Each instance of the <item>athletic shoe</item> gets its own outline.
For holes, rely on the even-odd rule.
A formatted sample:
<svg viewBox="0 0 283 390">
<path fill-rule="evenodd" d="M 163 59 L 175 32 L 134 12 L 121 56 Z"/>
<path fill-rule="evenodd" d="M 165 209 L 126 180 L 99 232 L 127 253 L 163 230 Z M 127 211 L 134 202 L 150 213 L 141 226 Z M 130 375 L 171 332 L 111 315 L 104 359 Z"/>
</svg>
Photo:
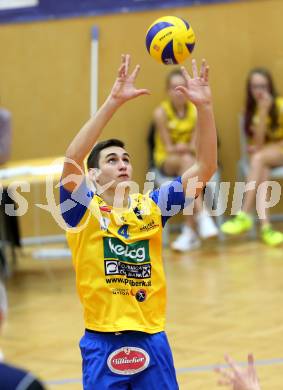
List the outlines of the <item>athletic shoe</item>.
<svg viewBox="0 0 283 390">
<path fill-rule="evenodd" d="M 220 228 L 223 233 L 231 235 L 235 235 L 243 233 L 248 231 L 252 229 L 253 225 L 253 220 L 251 216 L 244 212 L 239 212 L 236 216 L 222 224 Z"/>
<path fill-rule="evenodd" d="M 182 232 L 177 238 L 171 245 L 171 249 L 178 251 L 183 252 L 199 248 L 201 243 L 198 237 L 194 231 L 189 227 L 185 226 Z"/>
<path fill-rule="evenodd" d="M 219 230 L 212 217 L 204 211 L 202 211 L 202 212 L 198 214 L 196 218 L 198 226 L 198 232 L 199 234 L 202 239 L 206 239 L 217 236 L 219 234 Z"/>
<path fill-rule="evenodd" d="M 273 228 L 269 225 L 265 225 L 261 230 L 261 238 L 264 243 L 270 246 L 277 246 L 283 243 L 283 233 L 280 232 L 272 229 Z"/>
</svg>

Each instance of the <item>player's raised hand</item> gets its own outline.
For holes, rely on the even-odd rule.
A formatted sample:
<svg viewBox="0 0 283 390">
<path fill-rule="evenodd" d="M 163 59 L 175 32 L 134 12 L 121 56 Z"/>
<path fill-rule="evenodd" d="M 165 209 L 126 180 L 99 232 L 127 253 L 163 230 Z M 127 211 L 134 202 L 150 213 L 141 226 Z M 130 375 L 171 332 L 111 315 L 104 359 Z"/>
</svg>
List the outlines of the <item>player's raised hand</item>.
<svg viewBox="0 0 283 390">
<path fill-rule="evenodd" d="M 219 380 L 218 379 L 218 384 L 222 386 L 227 386 L 234 390 L 260 390 L 260 385 L 257 376 L 254 364 L 254 360 L 253 355 L 249 354 L 248 357 L 248 368 L 243 368 L 239 367 L 230 356 L 225 356 L 225 359 L 231 369 L 228 371 L 221 368 L 217 368 L 216 370 L 221 376 Z"/>
<path fill-rule="evenodd" d="M 120 67 L 118 71 L 118 76 L 114 84 L 110 95 L 118 104 L 122 104 L 127 101 L 142 95 L 148 95 L 150 92 L 146 89 L 137 89 L 134 84 L 140 69 L 140 65 L 136 65 L 132 73 L 129 72 L 130 64 L 131 59 L 129 54 L 123 55 Z"/>
<path fill-rule="evenodd" d="M 179 86 L 175 89 L 181 92 L 196 106 L 200 106 L 206 104 L 212 103 L 212 99 L 211 90 L 209 84 L 209 67 L 204 59 L 202 61 L 201 67 L 199 72 L 195 58 L 192 61 L 192 78 L 189 74 L 187 70 L 183 67 L 181 67 L 182 72 L 187 84 L 186 86 Z"/>
</svg>

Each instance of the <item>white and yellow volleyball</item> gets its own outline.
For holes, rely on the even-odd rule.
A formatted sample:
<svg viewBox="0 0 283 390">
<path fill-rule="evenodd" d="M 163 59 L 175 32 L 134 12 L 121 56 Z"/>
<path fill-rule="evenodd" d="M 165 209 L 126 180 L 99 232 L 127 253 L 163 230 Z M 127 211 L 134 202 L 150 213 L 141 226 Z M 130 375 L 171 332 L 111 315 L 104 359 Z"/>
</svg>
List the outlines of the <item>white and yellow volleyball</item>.
<svg viewBox="0 0 283 390">
<path fill-rule="evenodd" d="M 189 57 L 193 50 L 195 45 L 195 35 L 193 30 L 189 23 L 181 18 L 174 16 L 165 16 L 156 20 L 149 28 L 146 34 L 146 46 L 149 53 L 154 59 L 163 64 L 170 65 L 179 64 L 183 62 Z"/>
</svg>

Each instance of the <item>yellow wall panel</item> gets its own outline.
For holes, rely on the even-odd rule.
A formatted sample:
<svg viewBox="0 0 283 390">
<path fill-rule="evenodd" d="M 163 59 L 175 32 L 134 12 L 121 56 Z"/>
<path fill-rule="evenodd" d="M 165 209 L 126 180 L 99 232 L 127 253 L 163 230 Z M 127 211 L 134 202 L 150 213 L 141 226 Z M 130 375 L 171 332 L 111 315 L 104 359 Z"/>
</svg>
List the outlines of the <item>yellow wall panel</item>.
<svg viewBox="0 0 283 390">
<path fill-rule="evenodd" d="M 172 69 L 157 63 L 149 57 L 144 42 L 146 29 L 157 17 L 167 14 L 181 16 L 191 22 L 197 37 L 195 56 L 199 61 L 205 56 L 211 66 L 211 83 L 213 88 L 217 125 L 221 142 L 220 157 L 223 167 L 223 179 L 228 180 L 235 179 L 236 163 L 239 156 L 238 116 L 243 104 L 246 74 L 251 68 L 258 65 L 268 67 L 274 75 L 278 90 L 283 92 L 283 80 L 281 76 L 283 64 L 283 29 L 282 24 L 283 2 L 278 0 L 259 0 L 209 6 L 200 6 L 136 13 L 22 24 L 0 26 L 0 104 L 11 110 L 13 114 L 13 160 L 28 158 L 43 157 L 63 154 L 72 138 L 87 119 L 90 111 L 90 55 L 91 29 L 95 24 L 99 29 L 99 104 L 105 99 L 112 85 L 120 59 L 120 53 L 132 53 L 133 63 L 140 63 L 142 67 L 137 83 L 138 87 L 148 87 L 152 93 L 150 97 L 143 97 L 124 106 L 107 127 L 103 137 L 119 137 L 125 140 L 133 157 L 137 181 L 142 184 L 147 165 L 146 137 L 153 109 L 164 96 L 164 77 Z"/>
</svg>

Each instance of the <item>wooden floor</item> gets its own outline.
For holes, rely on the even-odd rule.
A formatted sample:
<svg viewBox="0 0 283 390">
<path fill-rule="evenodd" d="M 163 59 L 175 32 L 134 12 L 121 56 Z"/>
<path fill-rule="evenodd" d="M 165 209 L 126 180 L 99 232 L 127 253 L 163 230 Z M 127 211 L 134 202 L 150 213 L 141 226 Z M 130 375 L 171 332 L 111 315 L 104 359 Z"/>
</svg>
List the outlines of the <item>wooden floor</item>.
<svg viewBox="0 0 283 390">
<path fill-rule="evenodd" d="M 215 242 L 207 243 L 204 248 L 185 255 L 179 255 L 166 250 L 164 255 L 168 284 L 168 298 L 167 331 L 175 359 L 180 389 L 197 390 L 217 390 L 216 375 L 211 369 L 217 364 L 222 362 L 224 353 L 229 352 L 239 361 L 244 361 L 246 355 L 251 351 L 255 354 L 263 390 L 283 390 L 283 277 L 283 248 L 271 249 L 256 241 L 238 239 L 222 244 Z M 8 319 L 1 338 L 1 345 L 7 361 L 27 367 L 47 382 L 49 390 L 81 390 L 81 360 L 77 343 L 83 332 L 82 311 L 75 290 L 74 274 L 69 260 L 58 260 L 46 261 L 32 260 L 27 251 L 21 258 L 13 275 L 7 282 L 10 310 Z"/>
</svg>

